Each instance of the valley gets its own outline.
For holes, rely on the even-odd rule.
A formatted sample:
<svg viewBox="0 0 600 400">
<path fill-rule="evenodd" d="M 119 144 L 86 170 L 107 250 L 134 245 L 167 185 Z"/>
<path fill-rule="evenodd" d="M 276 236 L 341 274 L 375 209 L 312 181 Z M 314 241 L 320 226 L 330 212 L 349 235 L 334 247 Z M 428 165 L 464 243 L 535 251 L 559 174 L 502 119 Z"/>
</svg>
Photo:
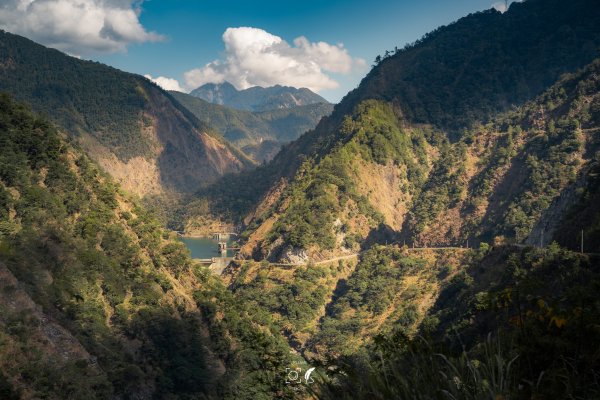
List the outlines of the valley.
<svg viewBox="0 0 600 400">
<path fill-rule="evenodd" d="M 355 64 L 343 44 L 313 43 L 301 36 L 291 44 L 256 28 L 244 28 L 263 41 L 236 41 L 224 33 L 225 57 L 188 73 L 187 93 L 162 86 L 163 82 L 64 54 L 13 33 L 0 31 L 0 399 L 423 399 L 594 399 L 600 397 L 600 184 L 600 7 L 591 0 L 527 0 L 469 14 L 377 59 L 361 82 L 334 105 L 317 93 L 326 92 L 346 56 Z M 327 52 L 317 75 L 320 90 L 288 86 L 283 79 L 313 71 Z M 266 52 L 257 82 L 268 82 L 270 68 L 280 68 L 281 85 L 249 85 L 255 67 L 249 58 Z"/>
<path fill-rule="evenodd" d="M 274 109 L 257 111 L 239 110 L 221 105 L 208 103 L 200 98 L 178 92 L 170 92 L 174 97 L 187 108 L 201 121 L 219 130 L 228 141 L 235 145 L 258 162 L 269 161 L 277 153 L 281 146 L 298 138 L 302 133 L 315 127 L 321 118 L 331 113 L 333 106 L 323 100 L 321 102 L 290 107 L 284 107 L 280 104 L 273 105 Z"/>
</svg>

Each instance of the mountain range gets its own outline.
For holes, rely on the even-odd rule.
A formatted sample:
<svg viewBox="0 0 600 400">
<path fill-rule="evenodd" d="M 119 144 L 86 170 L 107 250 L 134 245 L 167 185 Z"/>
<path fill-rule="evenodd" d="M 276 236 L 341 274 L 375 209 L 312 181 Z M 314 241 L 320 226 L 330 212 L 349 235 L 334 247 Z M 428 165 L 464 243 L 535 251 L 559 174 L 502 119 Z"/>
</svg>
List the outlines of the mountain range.
<svg viewBox="0 0 600 400">
<path fill-rule="evenodd" d="M 565 77 L 539 97 L 514 111 L 497 117 L 493 123 L 476 128 L 454 144 L 434 132 L 406 124 L 389 105 L 373 100 L 366 101 L 346 123 L 345 140 L 316 163 L 308 161 L 289 185 L 268 196 L 250 220 L 242 255 L 259 260 L 270 259 L 277 267 L 261 276 L 260 263 L 229 269 L 227 277 L 238 292 L 257 290 L 268 300 L 268 293 L 280 290 L 274 281 L 300 284 L 297 277 L 287 280 L 283 271 L 291 266 L 323 269 L 341 262 L 339 269 L 309 285 L 302 297 L 315 294 L 310 310 L 290 317 L 266 299 L 264 305 L 294 326 L 286 329 L 297 349 L 324 358 L 357 352 L 366 337 L 394 329 L 396 320 L 409 304 L 418 305 L 406 328 L 412 328 L 439 293 L 438 281 L 433 274 L 446 264 L 450 274 L 460 272 L 462 265 L 479 265 L 469 257 L 468 248 L 488 249 L 492 246 L 504 254 L 530 247 L 560 246 L 579 252 L 581 235 L 585 237 L 585 252 L 594 254 L 600 251 L 600 211 L 595 197 L 599 164 L 600 59 L 581 71 Z M 420 289 L 407 300 L 395 295 L 407 289 L 403 284 L 409 275 Z M 428 255 L 420 260 L 413 249 Z M 347 334 L 333 336 L 337 328 Z M 358 258 L 358 264 L 342 262 Z"/>
<path fill-rule="evenodd" d="M 331 150 L 346 141 L 347 121 L 364 100 L 378 100 L 387 103 L 406 123 L 442 132 L 448 140 L 455 141 L 475 127 L 489 122 L 491 118 L 538 95 L 564 73 L 583 67 L 597 58 L 600 41 L 598 13 L 588 11 L 595 8 L 590 0 L 578 0 L 569 5 L 554 0 L 543 3 L 537 0 L 531 0 L 521 3 L 513 3 L 509 11 L 503 14 L 493 9 L 469 15 L 446 27 L 441 27 L 412 44 L 392 52 L 367 74 L 357 89 L 353 90 L 336 105 L 332 114 L 320 121 L 317 127 L 284 147 L 269 164 L 254 171 L 237 175 L 240 181 L 255 181 L 252 190 L 235 193 L 235 200 L 229 201 L 227 187 L 238 186 L 235 178 L 227 178 L 199 193 L 211 202 L 216 214 L 240 221 L 253 213 L 252 209 L 283 181 L 288 182 L 301 172 L 300 167 L 307 159 L 317 162 Z"/>
<path fill-rule="evenodd" d="M 306 257 L 325 257 L 356 252 L 374 242 L 397 241 L 418 246 L 452 246 L 509 240 L 519 243 L 550 244 L 578 186 L 585 185 L 588 168 L 596 161 L 596 93 L 598 62 L 591 64 L 581 75 L 566 78 L 536 101 L 496 117 L 492 122 L 463 131 L 460 140 L 452 142 L 433 128 L 410 124 L 388 104 L 372 99 L 359 104 L 352 115 L 346 118 L 338 134 L 344 139 L 319 159 L 306 162 L 275 203 L 261 206 L 271 210 L 254 216 L 263 222 L 249 238 L 248 255 L 286 262 L 303 250 Z"/>
<path fill-rule="evenodd" d="M 362 82 L 312 128 L 298 137 L 288 122 L 313 104 L 267 112 L 235 110 L 183 94 L 165 92 L 146 79 L 93 63 L 76 60 L 6 32 L 0 35 L 0 88 L 11 93 L 0 98 L 0 398 L 244 398 L 516 399 L 595 398 L 599 397 L 600 255 L 600 9 L 594 0 L 528 0 L 513 3 L 504 14 L 492 9 L 467 16 L 403 48 L 385 52 Z M 162 187 L 188 192 L 180 208 L 169 214 L 169 225 L 187 233 L 210 232 L 217 225 L 239 230 L 239 253 L 218 276 L 190 258 L 183 246 L 131 194 L 146 193 L 123 178 L 123 170 L 106 161 L 110 157 L 124 165 L 139 157 L 160 167 Z M 258 167 L 225 138 L 249 149 L 268 134 L 282 146 L 271 160 Z M 285 373 L 307 365 L 317 367 L 314 386 L 289 384 Z M 205 88 L 213 103 L 242 92 L 225 83 Z M 264 148 L 253 155 L 267 160 Z"/>
<path fill-rule="evenodd" d="M 470 15 L 447 27 L 441 27 L 408 47 L 387 53 L 354 91 L 349 93 L 317 127 L 286 146 L 267 165 L 222 180 L 198 193 L 204 206 L 196 199 L 188 209 L 184 228 L 197 230 L 209 213 L 243 226 L 241 260 L 224 272 L 225 281 L 236 295 L 259 310 L 268 310 L 293 348 L 311 360 L 346 360 L 352 367 L 328 366 L 342 369 L 331 384 L 331 398 L 352 398 L 357 394 L 379 393 L 380 398 L 411 398 L 416 386 L 426 399 L 429 385 L 464 399 L 486 385 L 466 375 L 458 376 L 473 385 L 462 391 L 432 377 L 447 368 L 451 372 L 467 367 L 471 356 L 493 366 L 485 351 L 512 357 L 530 357 L 516 368 L 521 379 L 539 378 L 541 372 L 561 375 L 562 367 L 554 361 L 562 342 L 566 357 L 577 357 L 574 292 L 584 296 L 589 305 L 598 303 L 592 288 L 598 277 L 600 211 L 596 203 L 598 158 L 598 71 L 600 12 L 591 1 L 569 2 L 532 0 L 513 4 L 505 14 L 492 10 Z M 594 398 L 583 380 L 579 389 L 565 390 L 552 385 L 527 388 L 527 393 L 549 399 L 559 393 L 581 393 L 582 398 Z M 446 365 L 412 339 L 415 334 L 427 335 L 447 357 Z M 587 354 L 583 375 L 599 366 Z M 504 301 L 502 295 L 514 296 L 517 285 L 526 285 L 520 297 Z M 432 376 L 411 375 L 415 364 Z M 559 333 L 551 319 L 571 325 Z M 387 373 L 396 377 L 394 385 L 378 378 Z M 499 332 L 494 343 L 485 342 L 489 332 Z M 558 271 L 573 265 L 573 275 L 564 276 Z M 254 181 L 253 187 L 240 191 L 240 183 Z M 549 352 L 532 356 L 537 345 Z M 365 365 L 364 353 L 372 354 L 371 364 Z M 586 276 L 586 284 L 577 284 L 577 276 Z M 597 316 L 588 308 L 590 325 Z M 381 351 L 389 357 L 380 361 Z"/>
<path fill-rule="evenodd" d="M 273 158 L 283 144 L 293 141 L 307 131 L 314 128 L 322 117 L 330 114 L 333 109 L 333 105 L 326 103 L 317 103 L 257 112 L 238 110 L 217 104 L 213 104 L 199 98 L 179 92 L 172 91 L 172 96 L 176 99 L 201 121 L 221 132 L 226 140 L 239 148 L 246 154 L 259 162 L 267 161 Z"/>
<path fill-rule="evenodd" d="M 258 86 L 251 87 L 247 89 L 237 90 L 230 82 L 224 82 L 219 84 L 209 83 L 205 84 L 191 91 L 190 95 L 204 100 L 211 103 L 228 106 L 235 109 L 251 111 L 266 111 L 278 109 L 284 109 L 313 104 L 323 103 L 328 104 L 327 100 L 306 88 L 296 88 L 285 86 L 277 85 L 265 88 Z"/>
<path fill-rule="evenodd" d="M 141 196 L 193 192 L 214 181 L 225 173 L 239 171 L 254 164 L 249 158 L 228 143 L 212 128 L 202 123 L 176 101 L 171 95 L 141 76 L 123 72 L 95 62 L 85 61 L 70 57 L 56 50 L 46 48 L 22 37 L 5 32 L 0 32 L 0 90 L 9 92 L 19 100 L 28 102 L 35 111 L 46 114 L 63 128 L 67 134 L 83 147 L 87 153 L 128 190 Z"/>
</svg>

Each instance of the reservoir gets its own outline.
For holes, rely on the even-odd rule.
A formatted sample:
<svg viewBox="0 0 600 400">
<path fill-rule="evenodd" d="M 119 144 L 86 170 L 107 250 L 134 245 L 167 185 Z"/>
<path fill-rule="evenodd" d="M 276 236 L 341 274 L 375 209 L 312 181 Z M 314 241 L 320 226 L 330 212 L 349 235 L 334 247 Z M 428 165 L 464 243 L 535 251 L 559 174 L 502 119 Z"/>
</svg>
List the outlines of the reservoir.
<svg viewBox="0 0 600 400">
<path fill-rule="evenodd" d="M 218 242 L 216 239 L 208 238 L 178 237 L 178 239 L 185 244 L 188 249 L 190 250 L 192 258 L 197 258 L 206 259 L 216 257 L 222 257 L 218 249 Z M 235 251 L 231 250 L 227 250 L 227 257 L 233 257 Z M 228 246 L 232 246 L 232 240 L 230 239 L 226 241 Z"/>
</svg>

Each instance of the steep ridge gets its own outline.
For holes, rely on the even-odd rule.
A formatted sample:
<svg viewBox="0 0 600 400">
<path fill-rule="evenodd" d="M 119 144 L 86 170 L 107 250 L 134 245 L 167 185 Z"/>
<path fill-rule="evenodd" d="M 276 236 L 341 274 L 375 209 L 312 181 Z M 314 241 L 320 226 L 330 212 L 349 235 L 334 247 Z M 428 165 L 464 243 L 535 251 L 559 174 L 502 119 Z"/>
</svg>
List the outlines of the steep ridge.
<svg viewBox="0 0 600 400">
<path fill-rule="evenodd" d="M 239 220 L 249 213 L 265 194 L 282 179 L 290 180 L 306 158 L 318 158 L 327 154 L 340 140 L 341 125 L 346 115 L 351 115 L 362 101 L 372 99 L 389 102 L 403 120 L 410 124 L 426 124 L 444 132 L 450 139 L 455 140 L 462 136 L 464 129 L 479 123 L 484 123 L 493 116 L 533 98 L 557 80 L 561 74 L 583 67 L 599 56 L 600 34 L 600 11 L 594 0 L 579 0 L 568 2 L 557 0 L 528 0 L 512 4 L 509 11 L 503 14 L 493 10 L 472 14 L 426 35 L 420 40 L 383 58 L 362 81 L 358 88 L 351 92 L 336 106 L 331 116 L 321 120 L 317 127 L 286 146 L 268 165 L 226 180 L 199 193 L 208 199 L 215 214 L 228 215 Z M 242 194 L 240 199 L 228 191 L 228 187 L 242 186 L 247 180 L 255 182 L 253 190 Z M 222 205 L 234 204 L 229 208 Z"/>
<path fill-rule="evenodd" d="M 600 215 L 598 203 L 600 205 L 600 183 L 598 178 L 600 175 L 600 160 L 597 154 L 594 159 L 579 177 L 578 183 L 582 183 L 581 188 L 578 184 L 576 192 L 579 196 L 573 196 L 576 200 L 567 205 L 567 209 L 560 220 L 557 227 L 554 231 L 553 239 L 562 245 L 569 249 L 583 251 L 587 253 L 596 253 L 600 252 Z M 547 218 L 540 219 L 541 225 L 548 222 Z M 547 234 L 540 239 L 547 239 Z"/>
<path fill-rule="evenodd" d="M 333 105 L 326 103 L 319 103 L 259 112 L 242 111 L 211 103 L 196 97 L 179 92 L 170 92 L 172 96 L 195 115 L 199 120 L 216 129 L 223 134 L 224 138 L 239 148 L 258 162 L 268 161 L 278 152 L 282 145 L 296 139 L 305 132 L 314 128 L 322 117 L 331 113 Z"/>
<path fill-rule="evenodd" d="M 516 242 L 521 243 L 529 239 L 536 243 L 534 226 L 542 219 L 560 220 L 579 195 L 573 195 L 585 181 L 585 171 L 595 162 L 598 149 L 597 116 L 600 99 L 600 61 L 596 61 L 583 70 L 564 78 L 535 101 L 497 118 L 493 122 L 464 132 L 462 140 L 452 143 L 441 133 L 431 128 L 410 124 L 389 105 L 371 100 L 361 103 L 352 116 L 346 118 L 338 135 L 342 140 L 325 156 L 305 162 L 280 199 L 263 214 L 256 217 L 255 224 L 268 220 L 271 229 L 257 229 L 261 237 L 250 231 L 252 247 L 243 249 L 244 255 L 288 262 L 294 254 L 319 259 L 358 251 L 374 242 L 396 241 L 413 246 L 462 246 L 467 244 Z M 545 227 L 546 243 L 554 236 L 558 224 Z M 561 206 L 550 207 L 562 197 L 566 199 Z"/>
<path fill-rule="evenodd" d="M 390 101 L 399 106 L 404 116 L 412 122 L 433 124 L 445 129 L 460 129 L 474 122 L 484 123 L 492 116 L 535 97 L 556 81 L 561 74 L 581 68 L 598 56 L 600 12 L 595 1 L 581 0 L 566 3 L 556 0 L 529 0 L 522 2 L 513 2 L 507 12 L 501 13 L 493 9 L 469 15 L 448 26 L 438 28 L 404 49 L 388 53 L 357 89 L 349 94 L 352 104 L 370 98 Z"/>
<path fill-rule="evenodd" d="M 335 134 L 337 125 L 363 100 L 374 99 L 392 103 L 409 122 L 430 124 L 445 131 L 458 131 L 475 123 L 483 123 L 492 116 L 535 97 L 556 81 L 562 74 L 585 66 L 598 56 L 598 46 L 600 42 L 600 12 L 592 0 L 578 0 L 568 3 L 557 0 L 529 0 L 511 4 L 510 10 L 503 14 L 493 9 L 469 15 L 447 26 L 442 26 L 405 48 L 390 52 L 374 67 L 357 88 L 349 93 L 336 107 L 331 119 L 323 120 L 313 133 L 302 137 L 291 146 L 288 153 L 282 152 L 281 161 L 295 154 L 309 155 L 325 151 L 336 142 Z"/>
<path fill-rule="evenodd" d="M 197 88 L 191 91 L 190 95 L 214 104 L 224 105 L 238 110 L 255 111 L 265 111 L 298 107 L 299 106 L 322 103 L 327 104 L 327 100 L 306 88 L 299 88 L 277 85 L 265 88 L 257 86 L 242 90 L 237 90 L 233 85 L 228 82 L 224 82 L 219 84 L 208 83 Z"/>
<path fill-rule="evenodd" d="M 192 262 L 184 245 L 177 241 L 80 150 L 63 139 L 53 125 L 45 119 L 34 115 L 3 93 L 0 97 L 0 393 L 3 398 L 137 398 L 246 398 L 290 396 L 282 381 L 274 378 L 289 360 L 289 349 L 280 337 L 255 327 L 251 321 L 238 317 L 245 310 L 205 268 Z M 253 370 L 256 360 L 261 360 L 262 369 Z"/>
<path fill-rule="evenodd" d="M 598 285 L 600 281 L 598 237 L 598 177 L 600 90 L 600 58 L 581 70 L 565 76 L 535 100 L 464 132 L 463 138 L 453 143 L 434 128 L 407 123 L 389 103 L 365 100 L 342 124 L 341 139 L 326 156 L 305 161 L 294 179 L 287 186 L 274 188 L 268 199 L 255 210 L 245 253 L 256 258 L 283 261 L 272 263 L 241 260 L 229 266 L 224 276 L 231 292 L 251 307 L 266 310 L 292 347 L 315 364 L 323 363 L 326 371 L 318 390 L 322 398 L 442 398 L 449 393 L 456 398 L 597 398 L 600 388 L 594 377 L 600 367 L 595 351 L 598 347 Z M 578 241 L 581 230 L 587 242 L 581 255 Z M 535 237 L 538 225 L 545 226 L 543 241 Z"/>
<path fill-rule="evenodd" d="M 18 99 L 30 103 L 34 110 L 44 113 L 65 129 L 67 133 L 83 146 L 88 154 L 120 182 L 127 190 L 142 196 L 193 192 L 212 182 L 225 173 L 238 171 L 252 164 L 244 154 L 228 144 L 213 130 L 198 120 L 167 93 L 143 77 L 127 73 L 93 62 L 79 60 L 7 32 L 0 32 L 0 90 L 9 92 Z"/>
</svg>

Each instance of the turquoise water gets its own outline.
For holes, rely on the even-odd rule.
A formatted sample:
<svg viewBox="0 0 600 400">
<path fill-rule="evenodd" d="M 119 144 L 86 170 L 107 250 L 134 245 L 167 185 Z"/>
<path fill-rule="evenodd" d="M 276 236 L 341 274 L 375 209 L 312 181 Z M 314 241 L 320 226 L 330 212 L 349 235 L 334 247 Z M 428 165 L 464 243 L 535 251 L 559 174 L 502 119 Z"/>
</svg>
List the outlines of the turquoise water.
<svg viewBox="0 0 600 400">
<path fill-rule="evenodd" d="M 210 238 L 198 238 L 180 237 L 179 240 L 184 243 L 191 253 L 192 258 L 200 258 L 204 259 L 221 256 L 218 250 L 218 241 Z M 227 254 L 228 258 L 233 256 L 234 251 L 228 250 Z M 232 244 L 231 240 L 227 240 L 228 246 Z"/>
</svg>

